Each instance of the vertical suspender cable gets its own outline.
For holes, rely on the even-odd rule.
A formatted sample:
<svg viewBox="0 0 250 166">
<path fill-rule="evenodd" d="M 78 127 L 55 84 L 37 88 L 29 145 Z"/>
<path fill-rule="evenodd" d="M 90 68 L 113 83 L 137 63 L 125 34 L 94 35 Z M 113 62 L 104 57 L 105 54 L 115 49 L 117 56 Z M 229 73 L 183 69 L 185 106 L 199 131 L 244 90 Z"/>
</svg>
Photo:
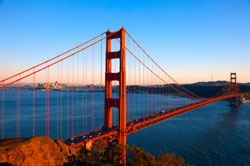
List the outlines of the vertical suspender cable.
<svg viewBox="0 0 250 166">
<path fill-rule="evenodd" d="M 136 87 L 137 79 L 138 78 L 136 74 L 137 68 L 136 70 L 137 64 L 136 66 L 136 61 L 134 61 L 134 69 L 135 67 L 134 72 L 134 81 L 135 79 L 134 84 L 134 91 L 135 89 L 134 96 L 134 108 L 135 106 L 134 113 L 134 120 L 136 117 L 137 112 L 136 114 L 137 111 L 136 108 L 136 97 L 137 91 L 136 93 L 137 89 L 136 90 L 137 85 Z M 135 42 L 134 44 L 134 53 L 135 51 Z"/>
<path fill-rule="evenodd" d="M 78 103 L 79 105 L 78 98 L 78 85 L 79 87 L 78 83 L 79 79 L 78 81 L 78 76 L 79 72 L 78 74 L 79 62 L 78 63 L 79 59 L 79 56 L 77 53 L 77 77 L 76 86 L 77 90 L 76 88 L 77 94 L 77 114 L 76 112 L 77 120 L 77 126 L 76 124 L 77 128 L 77 136 L 78 134 Z"/>
<path fill-rule="evenodd" d="M 144 76 L 145 78 L 144 73 L 144 66 L 142 66 L 143 72 L 143 76 L 142 74 L 143 80 L 143 85 L 142 83 L 143 89 L 142 87 L 143 101 L 143 108 L 142 106 L 143 110 L 143 116 L 145 116 L 144 113 L 144 108 L 145 110 L 144 105 L 144 100 L 145 96 L 144 89 L 145 91 L 144 87 L 145 89 Z M 144 64 L 145 62 L 144 61 L 144 57 L 142 53 L 143 59 Z"/>
<path fill-rule="evenodd" d="M 139 68 L 138 76 L 139 74 L 138 79 L 139 77 L 138 82 L 138 94 L 139 98 L 138 109 L 138 116 L 140 119 L 140 101 L 141 103 L 140 98 L 140 86 L 141 88 L 140 81 L 140 73 L 141 75 L 140 70 L 140 63 L 138 63 L 138 70 Z M 138 56 L 140 60 L 140 51 L 138 47 Z"/>
<path fill-rule="evenodd" d="M 87 107 L 87 103 L 88 105 L 87 98 L 87 92 L 85 92 L 85 128 L 86 128 L 85 132 L 87 132 L 88 128 L 87 127 L 87 112 L 88 114 L 87 110 L 88 112 Z M 85 79 L 85 85 L 87 85 L 87 77 L 88 79 L 87 75 L 88 71 L 87 73 L 88 67 L 87 59 L 88 61 L 87 57 L 88 59 L 87 53 L 87 49 L 86 51 L 86 58 L 85 62 L 86 66 L 85 64 L 86 69 L 85 72 L 86 70 Z"/>
<path fill-rule="evenodd" d="M 4 139 L 4 87 L 2 90 L 2 139 Z M 4 85 L 4 81 L 2 84 Z"/>
<path fill-rule="evenodd" d="M 74 91 L 75 87 L 74 82 L 74 56 L 72 56 L 72 85 L 71 90 L 72 94 L 71 92 L 72 96 L 72 103 L 71 101 L 72 109 L 72 116 L 71 120 L 72 124 L 72 136 L 74 136 L 74 116 L 73 118 L 74 114 Z"/>
<path fill-rule="evenodd" d="M 82 81 L 82 133 L 84 133 L 84 101 L 85 103 L 84 98 L 84 51 L 83 53 L 83 57 L 82 55 L 83 59 L 83 63 L 82 76 L 83 80 Z"/>
<path fill-rule="evenodd" d="M 49 101 L 50 97 L 49 96 L 50 87 L 49 85 L 48 92 L 48 138 L 49 136 Z M 50 86 L 49 73 L 50 71 L 48 67 L 48 82 Z"/>
<path fill-rule="evenodd" d="M 18 92 L 19 90 L 18 103 L 18 137 L 20 137 L 20 83 L 19 81 L 19 85 Z M 20 76 L 19 74 L 19 78 L 20 80 Z"/>
<path fill-rule="evenodd" d="M 33 138 L 35 135 L 35 73 L 33 76 Z"/>
<path fill-rule="evenodd" d="M 68 60 L 68 77 L 67 90 L 67 137 L 69 137 L 69 58 Z"/>
<path fill-rule="evenodd" d="M 59 84 L 59 62 L 57 65 L 57 78 L 56 83 L 58 84 L 56 84 L 57 98 L 57 126 L 56 124 L 57 128 L 57 139 L 59 139 L 59 90 L 58 92 L 59 88 L 58 90 Z"/>
<path fill-rule="evenodd" d="M 17 97 L 16 102 L 17 100 L 16 107 L 16 137 L 18 137 L 18 114 L 19 110 L 18 112 L 19 108 L 19 104 L 18 106 L 19 98 L 19 92 L 18 87 L 19 85 L 17 81 L 16 85 L 17 93 Z"/>
<path fill-rule="evenodd" d="M 63 78 L 63 74 L 62 61 L 61 63 L 61 119 L 60 117 L 61 123 L 61 133 L 60 131 L 61 135 L 61 140 L 62 138 L 62 95 L 63 85 L 63 81 L 62 83 L 63 79 L 62 76 Z"/>
<path fill-rule="evenodd" d="M 100 55 L 101 53 L 100 58 L 100 129 L 102 126 L 102 103 L 101 105 L 102 101 L 102 42 L 101 40 L 101 43 L 100 52 L 101 50 Z M 102 39 L 102 34 L 101 37 Z"/>
<path fill-rule="evenodd" d="M 94 95 L 93 97 L 94 92 L 93 94 L 94 88 L 94 46 L 92 46 L 92 94 L 91 92 L 92 102 L 91 101 L 92 105 L 91 107 L 93 108 L 91 108 L 92 112 L 91 117 L 91 122 L 92 132 L 94 129 Z"/>
<path fill-rule="evenodd" d="M 45 99 L 46 100 L 45 103 L 46 108 L 45 109 L 45 128 L 46 134 L 45 134 L 47 137 L 47 98 L 48 84 L 47 77 L 48 79 L 47 74 L 48 74 L 47 70 L 48 70 L 46 67 L 46 86 Z M 47 67 L 47 62 L 46 65 Z"/>
</svg>

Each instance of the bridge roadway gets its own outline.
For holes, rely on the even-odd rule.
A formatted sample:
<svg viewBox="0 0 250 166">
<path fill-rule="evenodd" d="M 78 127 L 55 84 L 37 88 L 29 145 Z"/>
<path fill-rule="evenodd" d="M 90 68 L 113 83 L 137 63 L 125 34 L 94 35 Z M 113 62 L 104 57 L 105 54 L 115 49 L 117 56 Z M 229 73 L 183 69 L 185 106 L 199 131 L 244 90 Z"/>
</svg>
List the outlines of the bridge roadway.
<svg viewBox="0 0 250 166">
<path fill-rule="evenodd" d="M 233 98 L 236 96 L 234 95 L 226 95 L 215 98 L 212 98 L 208 100 L 202 100 L 192 103 L 177 107 L 165 110 L 142 117 L 132 120 L 128 121 L 127 124 L 127 134 L 133 134 L 137 132 L 138 131 L 171 118 L 178 116 L 185 113 L 204 106 L 220 101 L 228 99 Z M 78 147 L 86 145 L 86 143 L 90 141 L 93 142 L 100 140 L 103 140 L 107 142 L 112 142 L 118 139 L 119 134 L 118 130 L 119 130 L 117 125 L 109 129 L 104 128 L 90 132 L 79 135 L 65 139 L 63 142 L 68 145 L 74 147 Z M 237 94 L 237 96 L 241 96 L 241 94 Z"/>
</svg>

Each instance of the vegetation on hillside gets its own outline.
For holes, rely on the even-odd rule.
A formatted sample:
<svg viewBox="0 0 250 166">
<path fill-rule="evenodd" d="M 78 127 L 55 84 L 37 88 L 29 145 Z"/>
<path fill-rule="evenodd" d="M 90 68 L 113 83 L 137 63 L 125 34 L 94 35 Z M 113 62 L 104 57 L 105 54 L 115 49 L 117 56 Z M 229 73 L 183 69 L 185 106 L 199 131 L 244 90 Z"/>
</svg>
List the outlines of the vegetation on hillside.
<svg viewBox="0 0 250 166">
<path fill-rule="evenodd" d="M 108 166 L 116 166 L 120 165 L 120 154 L 122 146 L 118 145 L 107 146 L 106 144 L 102 143 L 98 143 L 93 145 L 93 148 L 89 151 L 83 148 L 79 151 L 77 155 L 70 156 L 69 159 L 69 163 L 66 163 L 63 165 L 68 166 L 76 166 L 80 165 L 97 166 L 101 165 Z M 183 158 L 179 156 L 178 158 L 175 154 L 162 154 L 157 157 L 154 156 L 146 152 L 145 153 L 143 149 L 137 147 L 131 146 L 127 146 L 127 166 L 189 166 L 189 164 L 186 164 Z"/>
<path fill-rule="evenodd" d="M 82 165 L 93 166 L 119 166 L 121 158 L 120 157 L 121 148 L 124 148 L 120 145 L 108 145 L 102 142 L 100 142 L 93 144 L 93 148 L 89 151 L 84 148 L 73 148 L 68 146 L 61 141 L 52 139 L 48 137 L 35 137 L 31 138 L 20 138 L 6 139 L 0 140 L 0 165 L 33 165 L 40 166 L 44 165 L 51 166 L 57 165 L 72 166 L 78 166 Z M 154 156 L 146 152 L 142 149 L 137 147 L 131 146 L 127 146 L 127 165 L 130 166 L 188 166 L 182 157 L 178 157 L 174 154 L 163 154 L 157 157 Z"/>
<path fill-rule="evenodd" d="M 245 99 L 246 100 L 250 100 L 250 92 L 245 92 L 247 93 L 243 93 L 243 95 Z"/>
<path fill-rule="evenodd" d="M 250 100 L 250 86 L 248 85 L 240 85 L 240 90 L 243 94 L 243 95 L 246 100 Z"/>
</svg>

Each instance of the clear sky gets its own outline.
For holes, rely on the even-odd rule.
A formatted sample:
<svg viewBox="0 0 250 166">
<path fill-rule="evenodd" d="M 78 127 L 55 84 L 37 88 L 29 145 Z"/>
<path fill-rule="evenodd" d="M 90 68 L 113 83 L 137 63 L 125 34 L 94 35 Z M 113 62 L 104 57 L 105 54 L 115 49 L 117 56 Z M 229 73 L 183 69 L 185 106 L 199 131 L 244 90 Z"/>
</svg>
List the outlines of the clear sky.
<svg viewBox="0 0 250 166">
<path fill-rule="evenodd" d="M 223 80 L 227 79 L 230 72 L 237 72 L 239 81 L 242 82 L 250 82 L 250 0 L 157 0 L 129 0 L 125 1 L 119 0 L 30 0 L 0 0 L 0 79 L 2 79 L 57 55 L 109 29 L 115 31 L 123 26 L 164 69 L 180 83 L 188 83 L 200 81 Z"/>
</svg>

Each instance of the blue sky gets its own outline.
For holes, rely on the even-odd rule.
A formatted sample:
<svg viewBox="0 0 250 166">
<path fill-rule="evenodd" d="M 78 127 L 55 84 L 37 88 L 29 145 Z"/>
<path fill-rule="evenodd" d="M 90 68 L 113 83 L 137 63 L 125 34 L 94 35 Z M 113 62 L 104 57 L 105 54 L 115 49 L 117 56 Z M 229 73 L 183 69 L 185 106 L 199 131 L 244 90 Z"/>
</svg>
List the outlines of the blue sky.
<svg viewBox="0 0 250 166">
<path fill-rule="evenodd" d="M 109 29 L 113 32 L 123 26 L 163 68 L 178 81 L 182 83 L 187 83 L 199 81 L 210 81 L 212 75 L 214 80 L 223 80 L 228 78 L 230 72 L 237 72 L 238 76 L 240 82 L 250 82 L 250 0 L 165 0 L 161 1 L 139 0 L 129 0 L 125 1 L 119 0 L 53 0 L 0 0 L 0 79 L 4 78 L 41 62 L 57 55 Z"/>
</svg>

